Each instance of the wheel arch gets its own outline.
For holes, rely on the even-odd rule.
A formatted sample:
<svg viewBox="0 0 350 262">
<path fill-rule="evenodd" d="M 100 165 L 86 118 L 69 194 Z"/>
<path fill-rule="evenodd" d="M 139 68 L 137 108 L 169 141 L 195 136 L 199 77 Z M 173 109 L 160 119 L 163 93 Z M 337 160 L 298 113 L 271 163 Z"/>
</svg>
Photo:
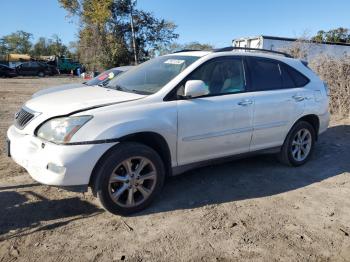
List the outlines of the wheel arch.
<svg viewBox="0 0 350 262">
<path fill-rule="evenodd" d="M 320 125 L 320 121 L 319 117 L 315 114 L 309 114 L 301 117 L 297 120 L 294 123 L 290 129 L 291 130 L 295 124 L 301 121 L 303 121 L 307 122 L 314 128 L 315 132 L 315 139 L 317 142 L 318 138 L 318 134 Z"/>
<path fill-rule="evenodd" d="M 171 176 L 172 174 L 171 155 L 169 146 L 165 138 L 161 135 L 155 132 L 139 132 L 137 133 L 129 134 L 119 138 L 118 143 L 107 150 L 99 159 L 95 165 L 91 174 L 89 182 L 89 187 L 93 187 L 95 180 L 97 176 L 97 171 L 101 165 L 103 161 L 107 156 L 109 154 L 121 143 L 126 142 L 134 142 L 142 144 L 148 146 L 157 152 L 161 158 L 165 166 L 167 176 Z M 93 188 L 93 193 L 96 193 Z"/>
</svg>

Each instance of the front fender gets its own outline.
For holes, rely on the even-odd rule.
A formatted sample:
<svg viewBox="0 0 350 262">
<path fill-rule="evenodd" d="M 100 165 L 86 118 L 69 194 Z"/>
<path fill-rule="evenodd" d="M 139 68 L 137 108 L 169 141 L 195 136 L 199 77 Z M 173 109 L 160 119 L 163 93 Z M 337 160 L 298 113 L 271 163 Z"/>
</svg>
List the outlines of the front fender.
<svg viewBox="0 0 350 262">
<path fill-rule="evenodd" d="M 72 138 L 71 143 L 75 143 L 85 141 L 89 142 L 93 141 L 114 140 L 129 135 L 142 132 L 152 132 L 161 135 L 166 141 L 169 147 L 172 159 L 176 159 L 177 137 L 177 110 L 176 101 L 172 102 L 166 102 L 125 108 L 116 106 L 112 106 L 111 108 L 103 108 L 96 111 L 92 110 L 84 113 L 85 114 L 91 114 L 95 117 L 81 128 Z"/>
</svg>

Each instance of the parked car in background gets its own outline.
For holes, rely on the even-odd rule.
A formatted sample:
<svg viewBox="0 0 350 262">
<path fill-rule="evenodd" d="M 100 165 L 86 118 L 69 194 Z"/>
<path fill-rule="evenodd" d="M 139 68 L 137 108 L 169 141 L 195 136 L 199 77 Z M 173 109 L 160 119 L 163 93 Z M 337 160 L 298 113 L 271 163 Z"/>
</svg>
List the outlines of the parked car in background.
<svg viewBox="0 0 350 262">
<path fill-rule="evenodd" d="M 29 100 L 15 116 L 14 123 L 8 130 L 8 154 L 36 180 L 44 184 L 86 190 L 89 185 L 106 210 L 116 214 L 128 214 L 145 209 L 160 192 L 166 177 L 182 173 L 192 168 L 227 159 L 261 153 L 273 153 L 278 155 L 281 162 L 294 167 L 303 165 L 310 159 L 319 135 L 327 130 L 330 115 L 328 110 L 329 94 L 327 86 L 318 76 L 299 59 L 294 59 L 285 54 L 264 50 L 257 51 L 239 50 L 229 47 L 210 52 L 198 51 L 187 51 L 156 57 L 113 79 L 103 88 L 91 86 L 83 90 L 74 89 L 45 95 Z"/>
<path fill-rule="evenodd" d="M 0 64 L 0 77 L 13 77 L 17 76 L 16 70 L 13 68 L 8 67 L 8 66 Z"/>
<path fill-rule="evenodd" d="M 50 75 L 56 75 L 60 73 L 57 67 L 53 65 L 51 65 L 47 63 L 42 63 L 46 65 L 47 65 L 50 72 L 49 76 Z"/>
<path fill-rule="evenodd" d="M 32 95 L 33 98 L 42 95 L 51 93 L 70 89 L 96 85 L 105 85 L 111 80 L 122 73 L 131 69 L 134 66 L 121 66 L 123 67 L 118 67 L 110 69 L 100 74 L 96 77 L 86 82 L 80 83 L 69 84 L 52 87 L 40 90 Z"/>
<path fill-rule="evenodd" d="M 43 77 L 46 75 L 54 75 L 54 71 L 53 71 L 52 67 L 51 67 L 45 63 L 41 62 L 33 61 L 29 62 L 26 62 L 19 65 L 15 68 L 16 71 L 18 75 L 25 76 L 36 76 Z"/>
</svg>

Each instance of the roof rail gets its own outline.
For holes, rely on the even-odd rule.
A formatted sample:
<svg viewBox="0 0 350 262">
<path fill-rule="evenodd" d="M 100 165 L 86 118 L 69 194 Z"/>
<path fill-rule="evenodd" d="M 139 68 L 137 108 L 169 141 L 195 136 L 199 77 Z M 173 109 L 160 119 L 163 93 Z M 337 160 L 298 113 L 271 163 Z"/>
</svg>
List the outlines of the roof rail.
<svg viewBox="0 0 350 262">
<path fill-rule="evenodd" d="M 184 52 L 189 52 L 198 51 L 202 51 L 204 50 L 200 50 L 196 49 L 198 50 L 194 49 L 182 49 L 184 50 L 180 50 L 173 52 L 172 53 L 172 54 Z"/>
<path fill-rule="evenodd" d="M 227 47 L 218 49 L 214 49 L 213 52 L 224 52 L 237 50 L 254 51 L 262 52 L 271 53 L 282 55 L 289 58 L 293 58 L 292 56 L 286 53 L 277 51 L 264 49 L 256 48 L 238 47 L 234 47 L 230 46 L 232 47 Z"/>
</svg>

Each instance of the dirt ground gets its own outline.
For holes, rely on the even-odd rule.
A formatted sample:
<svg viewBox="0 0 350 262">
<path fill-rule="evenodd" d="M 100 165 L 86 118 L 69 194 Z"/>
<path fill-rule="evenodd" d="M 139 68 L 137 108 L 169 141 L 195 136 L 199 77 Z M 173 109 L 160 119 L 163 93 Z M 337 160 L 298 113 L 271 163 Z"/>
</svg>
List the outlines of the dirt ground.
<svg viewBox="0 0 350 262">
<path fill-rule="evenodd" d="M 89 193 L 83 194 L 67 192 L 56 188 L 40 185 L 33 181 L 25 171 L 5 156 L 2 145 L 0 151 L 0 261 L 207 261 L 350 261 L 350 120 L 333 120 L 330 129 L 321 136 L 311 161 L 300 168 L 286 167 L 278 163 L 274 156 L 262 156 L 194 170 L 183 175 L 168 179 L 160 198 L 148 209 L 131 217 L 114 216 L 102 210 L 97 200 Z M 6 131 L 20 105 L 35 91 L 48 86 L 79 81 L 75 79 L 59 78 L 0 79 L 0 144 L 4 145 Z"/>
</svg>

